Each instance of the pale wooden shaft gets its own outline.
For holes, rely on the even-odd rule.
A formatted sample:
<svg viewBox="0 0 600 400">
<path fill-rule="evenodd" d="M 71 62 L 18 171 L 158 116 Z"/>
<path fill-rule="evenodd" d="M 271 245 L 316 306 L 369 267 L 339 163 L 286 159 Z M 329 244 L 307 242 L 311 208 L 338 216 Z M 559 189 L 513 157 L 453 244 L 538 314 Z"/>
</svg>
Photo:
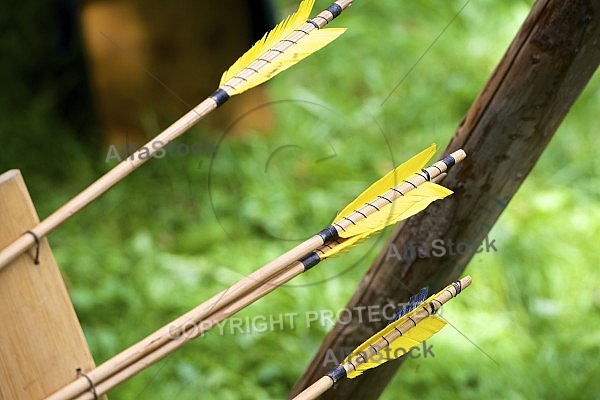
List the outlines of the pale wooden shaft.
<svg viewBox="0 0 600 400">
<path fill-rule="evenodd" d="M 209 315 L 232 303 L 238 299 L 245 296 L 254 289 L 262 285 L 286 267 L 323 244 L 322 237 L 315 235 L 300 245 L 236 283 L 229 288 L 221 292 L 144 339 L 105 362 L 87 374 L 93 382 L 97 383 L 104 380 L 116 371 L 123 369 L 167 343 L 172 341 L 172 337 L 178 335 L 189 326 L 197 325 Z M 48 398 L 54 400 L 63 399 L 70 399 L 87 390 L 89 385 L 85 378 L 78 378 Z"/>
<path fill-rule="evenodd" d="M 165 144 L 169 141 L 174 140 L 209 113 L 219 106 L 213 98 L 209 97 L 144 146 L 150 150 L 148 154 L 144 153 L 144 158 L 140 158 L 141 152 L 136 152 L 111 170 L 66 204 L 31 230 L 40 237 L 44 237 L 74 214 L 97 198 L 141 165 L 160 149 L 152 145 L 160 141 Z M 250 64 L 250 68 L 244 69 L 240 74 L 224 84 L 221 88 L 229 94 L 235 91 L 235 88 L 253 75 L 266 64 L 291 46 L 292 42 L 283 40 L 273 47 L 278 51 L 269 50 L 262 58 L 268 61 L 256 61 Z M 33 245 L 35 241 L 29 236 L 24 235 L 15 240 L 12 244 L 0 251 L 0 270 L 5 267 L 8 263 Z M 325 10 L 318 15 L 315 22 L 321 27 L 333 19 L 333 15 L 329 11 Z M 311 23 L 305 23 L 301 28 L 305 32 L 295 31 L 290 37 L 300 39 L 315 28 Z M 352 0 L 339 0 L 335 2 L 344 10 L 351 5 Z"/>
<path fill-rule="evenodd" d="M 326 374 L 291 400 L 312 400 L 317 398 L 328 390 L 333 387 L 334 384 L 332 379 L 328 376 Z"/>
<path fill-rule="evenodd" d="M 304 271 L 304 267 L 302 263 L 296 262 L 279 275 L 273 278 L 267 283 L 257 288 L 246 296 L 234 302 L 228 306 L 206 316 L 206 318 L 195 324 L 188 326 L 186 332 L 180 335 L 173 335 L 173 339 L 161 347 L 148 354 L 134 363 L 123 369 L 116 371 L 103 381 L 95 385 L 98 394 L 105 393 L 149 366 L 159 361 L 188 342 L 202 335 L 222 321 L 266 295 Z M 75 398 L 78 400 L 93 399 L 93 395 L 88 391 Z"/>
<path fill-rule="evenodd" d="M 443 173 L 439 175 L 431 180 L 434 184 L 435 183 L 439 184 L 447 175 L 447 173 Z"/>
<path fill-rule="evenodd" d="M 97 393 L 102 394 L 108 391 L 179 348 L 191 340 L 203 334 L 222 321 L 275 289 L 303 272 L 305 267 L 297 261 L 286 270 L 266 284 L 256 289 L 244 298 L 239 300 L 228 307 L 224 308 L 209 316 L 200 323 L 194 325 L 183 334 L 173 339 L 166 344 L 128 367 L 117 372 L 95 386 Z M 456 289 L 451 285 L 447 288 L 451 292 L 445 291 L 435 299 L 441 304 L 436 305 L 436 310 L 443 304 L 456 295 Z M 426 311 L 422 310 L 413 317 L 417 323 L 429 315 Z M 414 326 L 412 322 L 402 325 L 398 328 L 404 333 Z M 80 395 L 76 400 L 93 399 L 93 395 L 87 392 Z M 466 288 L 471 282 L 470 277 L 466 277 L 461 280 L 462 289 Z M 395 340 L 398 336 L 389 335 L 388 340 Z M 323 391 L 327 390 L 321 382 L 318 386 Z M 330 378 L 326 377 L 330 383 Z"/>
<path fill-rule="evenodd" d="M 159 142 L 165 145 L 178 137 L 206 115 L 218 106 L 212 98 L 208 98 L 182 117 L 144 146 L 149 152 L 149 157 L 144 151 L 144 158 L 140 158 L 141 152 L 137 151 L 132 155 L 120 163 L 80 193 L 40 223 L 31 229 L 39 237 L 44 237 L 74 214 L 86 206 L 140 166 L 159 150 Z M 0 252 L 0 270 L 30 247 L 34 245 L 35 241 L 31 235 L 23 235 Z"/>
</svg>

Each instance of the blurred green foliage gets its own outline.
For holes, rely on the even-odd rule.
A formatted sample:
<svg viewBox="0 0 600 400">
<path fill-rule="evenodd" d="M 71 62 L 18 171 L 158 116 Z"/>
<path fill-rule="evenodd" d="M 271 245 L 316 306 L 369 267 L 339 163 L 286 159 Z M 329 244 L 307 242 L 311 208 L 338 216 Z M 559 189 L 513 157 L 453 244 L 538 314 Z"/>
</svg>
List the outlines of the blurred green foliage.
<svg viewBox="0 0 600 400">
<path fill-rule="evenodd" d="M 495 2 L 488 0 L 470 2 L 413 70 L 413 65 L 462 7 L 463 1 L 432 2 L 358 1 L 332 25 L 350 28 L 339 40 L 269 83 L 278 124 L 274 132 L 252 132 L 240 139 L 200 126 L 179 140 L 189 144 L 209 138 L 220 143 L 216 155 L 153 160 L 55 231 L 50 239 L 97 364 L 105 360 L 261 266 L 329 222 L 337 210 L 394 165 L 435 141 L 442 149 L 496 65 L 532 5 L 532 1 Z M 597 74 L 572 110 L 541 159 L 490 234 L 497 242 L 498 252 L 478 254 L 467 269 L 475 284 L 444 311 L 451 325 L 431 340 L 437 357 L 407 361 L 382 398 L 412 397 L 419 398 L 594 398 L 600 392 L 598 354 L 600 347 L 600 280 L 597 238 L 600 232 L 597 114 L 600 107 L 600 81 Z M 55 54 L 52 18 L 39 10 L 51 10 L 52 1 L 14 5 L 0 13 L 3 94 L 0 98 L 1 169 L 21 168 L 41 217 L 46 216 L 108 169 L 97 139 L 100 130 L 86 101 L 85 79 L 77 53 Z M 214 330 L 111 392 L 111 398 L 179 398 L 228 399 L 285 397 L 331 327 L 306 323 L 306 312 L 342 309 L 384 241 L 376 238 L 302 276 L 238 314 L 240 318 L 298 312 L 294 326 L 270 332 L 235 334 Z M 281 14 L 294 9 L 296 2 L 277 0 Z"/>
</svg>

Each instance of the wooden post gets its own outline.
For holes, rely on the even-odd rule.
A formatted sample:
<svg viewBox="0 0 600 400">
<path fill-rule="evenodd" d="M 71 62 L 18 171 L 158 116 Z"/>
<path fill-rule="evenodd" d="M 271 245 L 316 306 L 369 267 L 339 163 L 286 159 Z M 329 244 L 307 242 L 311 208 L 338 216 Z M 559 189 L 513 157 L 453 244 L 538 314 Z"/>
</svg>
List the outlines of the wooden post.
<svg viewBox="0 0 600 400">
<path fill-rule="evenodd" d="M 94 363 L 61 275 L 46 239 L 40 241 L 38 265 L 34 263 L 35 247 L 14 260 L 9 268 L 0 271 L 0 393 L 0 399 L 8 400 L 42 399 L 76 378 L 76 369 L 81 368 L 84 372 L 94 368 Z M 0 175 L 0 249 L 11 243 L 32 227 L 40 222 L 19 170 L 12 170 Z"/>
<path fill-rule="evenodd" d="M 397 230 L 389 242 L 401 248 L 411 240 L 420 243 L 430 243 L 437 238 L 456 243 L 477 243 L 484 238 L 533 167 L 562 121 L 600 64 L 600 0 L 561 1 L 557 0 L 539 0 L 535 5 L 498 66 L 449 143 L 446 153 L 462 147 L 468 155 L 466 161 L 450 170 L 443 183 L 456 194 L 429 207 L 427 211 L 410 219 Z M 360 283 L 356 292 L 347 305 L 347 309 L 406 301 L 410 295 L 426 284 L 435 292 L 459 276 L 473 256 L 473 247 L 464 254 L 424 258 L 405 257 L 401 261 L 394 258 L 386 260 L 387 245 Z M 353 348 L 382 327 L 381 323 L 360 323 L 353 317 L 350 324 L 337 324 L 323 342 L 320 349 L 292 392 L 297 393 L 322 376 L 332 365 L 324 361 L 329 350 L 338 355 L 345 348 Z M 323 395 L 324 399 L 350 398 L 354 400 L 377 399 L 402 363 L 390 362 L 379 367 L 376 373 L 365 374 L 353 380 L 342 380 L 336 387 Z"/>
</svg>

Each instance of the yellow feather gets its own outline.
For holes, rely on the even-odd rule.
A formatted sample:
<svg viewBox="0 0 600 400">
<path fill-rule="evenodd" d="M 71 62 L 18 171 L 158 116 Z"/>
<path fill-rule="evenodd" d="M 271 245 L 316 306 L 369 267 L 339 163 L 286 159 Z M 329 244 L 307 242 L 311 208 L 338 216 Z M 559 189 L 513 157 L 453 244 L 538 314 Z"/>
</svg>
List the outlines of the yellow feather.
<svg viewBox="0 0 600 400">
<path fill-rule="evenodd" d="M 347 377 L 352 379 L 360 375 L 365 371 L 378 366 L 388 361 L 401 357 L 413 348 L 431 337 L 446 325 L 445 321 L 435 316 L 430 316 L 418 323 L 417 326 L 412 328 L 395 340 L 388 346 L 375 355 L 370 357 L 367 362 L 359 364 L 356 370 L 348 373 Z M 358 355 L 362 351 L 364 352 L 368 346 L 382 339 L 383 331 L 374 336 L 354 351 L 354 355 Z M 390 325 L 397 326 L 396 322 Z M 345 362 L 349 361 L 348 357 Z"/>
<path fill-rule="evenodd" d="M 401 182 L 422 169 L 435 153 L 437 145 L 433 144 L 431 146 L 397 167 L 396 168 L 374 183 L 357 197 L 354 201 L 346 206 L 335 218 L 333 222 L 338 222 L 341 218 L 350 214 L 383 193 L 396 186 Z"/>
<path fill-rule="evenodd" d="M 223 75 L 221 79 L 220 86 L 227 82 L 238 74 L 244 69 L 253 61 L 291 33 L 295 29 L 307 20 L 314 4 L 314 0 L 303 0 L 300 5 L 297 11 L 275 26 L 271 31 L 267 33 L 249 50 L 236 61 Z"/>
<path fill-rule="evenodd" d="M 418 307 L 414 309 L 388 325 L 380 331 L 372 336 L 356 348 L 353 352 L 355 354 L 366 351 L 367 348 L 381 339 L 382 336 L 386 336 L 392 331 L 403 324 L 411 318 L 418 312 L 420 308 Z M 440 293 L 436 293 L 427 298 L 422 304 L 427 304 L 437 297 Z M 350 361 L 352 354 L 344 360 L 344 363 Z"/>
<path fill-rule="evenodd" d="M 359 243 L 368 237 L 370 235 L 366 232 L 365 234 L 353 236 L 353 237 L 345 239 L 338 239 L 335 246 L 329 249 L 319 256 L 321 260 L 324 260 L 335 256 L 339 253 L 343 251 L 347 251 L 347 249 Z"/>
<path fill-rule="evenodd" d="M 372 368 L 391 359 L 398 358 L 393 356 L 396 349 L 402 348 L 408 351 L 412 347 L 427 339 L 437 332 L 445 325 L 444 321 L 435 316 L 430 316 L 418 323 L 416 327 L 410 329 L 390 344 L 390 354 L 393 357 L 380 359 L 378 357 L 374 360 L 367 361 L 378 361 L 365 363 L 365 367 L 359 365 L 357 370 L 348 374 L 348 378 L 353 378 L 359 375 L 365 370 Z M 421 308 L 417 307 L 372 336 L 356 348 L 343 362 L 347 363 L 355 356 L 361 353 L 365 353 L 370 346 L 382 341 L 382 337 L 386 337 L 398 327 L 402 325 L 416 314 Z M 437 297 L 440 293 L 435 293 L 428 298 L 421 304 L 427 304 Z M 384 349 L 378 353 L 382 355 L 382 351 L 387 356 L 388 352 Z M 398 354 L 399 358 L 403 354 Z"/>
<path fill-rule="evenodd" d="M 241 84 L 233 91 L 229 91 L 230 95 L 239 94 L 266 81 L 278 73 L 290 67 L 314 52 L 320 49 L 341 35 L 346 29 L 323 29 L 312 31 L 283 53 L 275 58 L 254 74 Z M 314 4 L 314 0 L 303 0 L 297 11 L 278 24 L 275 28 L 266 34 L 249 50 L 241 57 L 223 74 L 220 83 L 220 87 L 238 75 L 253 62 L 266 53 L 307 21 Z"/>
<path fill-rule="evenodd" d="M 268 64 L 256 74 L 242 84 L 236 87 L 234 94 L 239 94 L 268 80 L 279 73 L 289 68 L 297 63 L 325 46 L 337 38 L 347 30 L 344 28 L 332 28 L 323 30 L 314 31 L 309 34 L 287 51 L 276 58 L 275 60 Z"/>
<path fill-rule="evenodd" d="M 431 203 L 436 200 L 444 198 L 454 192 L 442 186 L 429 182 L 425 182 L 414 189 L 389 204 L 365 218 L 358 221 L 355 225 L 351 225 L 338 235 L 343 238 L 348 238 L 356 235 L 371 234 L 388 226 L 396 223 L 418 213 L 423 210 Z"/>
<path fill-rule="evenodd" d="M 354 225 L 349 226 L 346 230 L 338 234 L 342 240 L 338 240 L 338 244 L 325 252 L 319 257 L 323 260 L 332 257 L 341 252 L 359 243 L 374 233 L 418 213 L 424 209 L 432 202 L 445 197 L 453 193 L 449 189 L 430 182 L 425 182 L 401 197 L 400 197 L 393 202 L 365 218 L 360 220 Z"/>
</svg>

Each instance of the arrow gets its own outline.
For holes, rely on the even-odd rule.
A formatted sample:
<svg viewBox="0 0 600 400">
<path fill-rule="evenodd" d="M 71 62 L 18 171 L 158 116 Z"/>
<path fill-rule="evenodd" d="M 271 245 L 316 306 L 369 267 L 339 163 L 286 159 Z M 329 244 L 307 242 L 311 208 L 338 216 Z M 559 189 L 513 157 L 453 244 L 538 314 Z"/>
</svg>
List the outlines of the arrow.
<svg viewBox="0 0 600 400">
<path fill-rule="evenodd" d="M 169 354 L 190 340 L 204 333 L 221 321 L 272 291 L 279 286 L 313 267 L 326 258 L 332 257 L 368 236 L 365 232 L 373 233 L 395 222 L 401 217 L 407 218 L 420 211 L 433 201 L 446 196 L 452 192 L 431 182 L 442 174 L 450 167 L 464 158 L 466 154 L 461 150 L 455 152 L 425 169 L 420 170 L 435 152 L 435 145 L 432 145 L 373 184 L 338 215 L 332 224 L 303 243 L 198 306 L 139 342 L 110 359 L 87 374 L 87 378 L 79 378 L 52 395 L 49 400 L 89 398 L 89 382 L 94 382 L 96 393 L 103 393 Z M 375 218 L 381 225 L 363 224 L 362 219 Z M 364 232 L 360 230 L 352 231 L 349 226 L 359 225 L 364 227 Z M 392 216 L 382 219 L 382 214 Z M 351 230 L 355 235 L 349 236 Z M 400 179 L 401 183 L 394 186 Z M 365 192 L 372 198 L 366 197 Z"/>
<path fill-rule="evenodd" d="M 0 252 L 0 270 L 72 216 L 119 182 L 153 156 L 156 152 L 161 150 L 159 143 L 169 143 L 184 133 L 211 112 L 223 104 L 233 95 L 241 93 L 266 81 L 323 47 L 341 35 L 346 30 L 338 28 L 321 29 L 352 4 L 352 0 L 337 0 L 315 17 L 307 20 L 315 0 L 303 0 L 297 11 L 280 23 L 260 40 L 224 73 L 218 89 L 202 102 L 145 145 L 138 151 L 120 163 L 28 232 L 24 234 Z"/>
<path fill-rule="evenodd" d="M 445 326 L 445 321 L 433 314 L 444 304 L 455 297 L 463 290 L 471 284 L 471 277 L 467 276 L 451 284 L 426 300 L 418 307 L 387 326 L 360 345 L 339 365 L 294 398 L 294 400 L 306 400 L 315 399 L 335 385 L 340 380 L 346 377 L 353 379 L 369 369 L 375 368 L 388 361 L 402 357 L 410 349 L 431 337 Z"/>
</svg>

